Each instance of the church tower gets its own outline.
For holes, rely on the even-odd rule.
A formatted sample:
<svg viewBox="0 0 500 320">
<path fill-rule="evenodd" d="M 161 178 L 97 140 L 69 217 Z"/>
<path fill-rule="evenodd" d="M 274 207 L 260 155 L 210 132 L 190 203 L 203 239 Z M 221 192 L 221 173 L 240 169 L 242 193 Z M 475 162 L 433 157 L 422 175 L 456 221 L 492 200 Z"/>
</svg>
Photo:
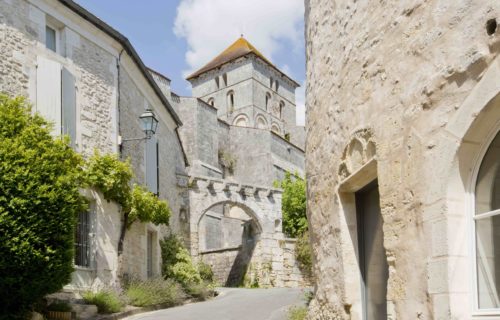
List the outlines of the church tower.
<svg viewBox="0 0 500 320">
<path fill-rule="evenodd" d="M 204 101 L 217 109 L 218 117 L 233 126 L 250 127 L 265 130 L 270 130 L 303 149 L 305 133 L 303 127 L 296 127 L 296 113 L 295 90 L 300 85 L 276 67 L 242 36 L 221 53 L 199 70 L 190 75 L 187 79 L 192 84 L 192 95 Z"/>
</svg>

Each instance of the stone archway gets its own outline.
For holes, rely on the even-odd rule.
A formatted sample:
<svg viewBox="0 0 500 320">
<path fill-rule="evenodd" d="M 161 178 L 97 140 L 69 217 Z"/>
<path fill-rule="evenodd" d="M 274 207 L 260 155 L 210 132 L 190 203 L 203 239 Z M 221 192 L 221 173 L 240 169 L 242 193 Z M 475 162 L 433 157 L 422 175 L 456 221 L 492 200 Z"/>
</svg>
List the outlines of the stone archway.
<svg viewBox="0 0 500 320">
<path fill-rule="evenodd" d="M 258 221 L 255 213 L 249 208 L 240 204 L 229 201 L 223 201 L 225 202 L 217 203 L 206 209 L 199 219 L 197 228 L 198 240 L 198 252 L 201 260 L 210 265 L 218 282 L 229 287 L 236 287 L 242 285 L 245 276 L 252 260 L 262 229 Z"/>
<path fill-rule="evenodd" d="M 277 259 L 272 255 L 280 249 L 279 241 L 284 239 L 281 226 L 281 190 L 251 185 L 238 184 L 228 180 L 224 180 L 207 177 L 190 177 L 189 185 L 190 221 L 190 234 L 191 254 L 211 265 L 220 282 L 230 286 L 239 285 L 248 268 L 252 267 L 272 264 Z M 262 270 L 257 270 L 260 279 L 267 278 L 276 278 L 278 275 L 262 275 Z M 237 230 L 231 235 L 224 235 L 225 229 Z M 240 244 L 235 242 L 240 236 Z M 208 236 L 207 230 L 213 234 Z M 221 235 L 226 238 L 220 240 Z M 236 209 L 234 213 L 230 211 Z"/>
</svg>

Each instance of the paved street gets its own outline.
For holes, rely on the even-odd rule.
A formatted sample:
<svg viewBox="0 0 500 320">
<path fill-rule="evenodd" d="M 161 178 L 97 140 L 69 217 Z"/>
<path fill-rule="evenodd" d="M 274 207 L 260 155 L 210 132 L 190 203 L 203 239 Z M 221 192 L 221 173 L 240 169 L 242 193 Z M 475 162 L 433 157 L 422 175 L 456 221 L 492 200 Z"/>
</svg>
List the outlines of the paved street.
<svg viewBox="0 0 500 320">
<path fill-rule="evenodd" d="M 285 320 L 288 306 L 304 304 L 304 289 L 277 288 L 269 289 L 256 289 L 222 288 L 219 296 L 211 300 L 199 303 L 195 303 L 173 308 L 141 314 L 126 318 L 128 320 L 196 320 L 200 319 L 215 320 Z"/>
</svg>

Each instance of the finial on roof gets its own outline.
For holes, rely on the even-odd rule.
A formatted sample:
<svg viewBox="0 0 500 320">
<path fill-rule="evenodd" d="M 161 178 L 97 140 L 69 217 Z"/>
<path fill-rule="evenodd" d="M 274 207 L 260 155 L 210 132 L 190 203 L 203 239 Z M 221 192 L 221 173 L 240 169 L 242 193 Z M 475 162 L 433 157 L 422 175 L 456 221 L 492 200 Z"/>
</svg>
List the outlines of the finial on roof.
<svg viewBox="0 0 500 320">
<path fill-rule="evenodd" d="M 245 36 L 242 34 L 239 36 L 242 38 Z"/>
</svg>

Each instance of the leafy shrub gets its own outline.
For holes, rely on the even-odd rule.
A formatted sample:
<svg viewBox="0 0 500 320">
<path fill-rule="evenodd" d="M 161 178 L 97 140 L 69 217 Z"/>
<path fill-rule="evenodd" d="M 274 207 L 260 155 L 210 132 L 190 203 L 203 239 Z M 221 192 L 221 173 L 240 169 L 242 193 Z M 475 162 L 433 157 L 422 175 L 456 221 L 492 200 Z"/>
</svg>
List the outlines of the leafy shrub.
<svg viewBox="0 0 500 320">
<path fill-rule="evenodd" d="M 60 290 L 70 279 L 73 267 L 74 226 L 76 222 L 76 214 L 86 208 L 84 198 L 80 195 L 82 158 L 70 148 L 68 139 L 53 138 L 50 133 L 51 127 L 41 116 L 32 114 L 30 108 L 22 98 L 11 98 L 0 94 L 0 302 L 0 319 L 15 319 L 22 318 L 35 302 L 46 295 Z"/>
<path fill-rule="evenodd" d="M 201 283 L 189 283 L 185 289 L 187 294 L 192 297 L 203 301 L 208 299 L 209 298 L 214 296 L 215 294 L 214 290 L 211 289 L 209 284 L 205 283 L 207 282 L 203 282 Z"/>
<path fill-rule="evenodd" d="M 306 231 L 308 227 L 306 213 L 306 185 L 305 180 L 300 177 L 296 174 L 292 176 L 291 172 L 286 172 L 285 177 L 281 182 L 275 182 L 275 186 L 283 189 L 282 199 L 283 231 L 288 237 L 297 237 Z"/>
<path fill-rule="evenodd" d="M 174 281 L 169 279 L 165 280 L 161 278 L 155 278 L 142 281 L 140 280 L 133 280 L 129 282 L 125 292 L 130 304 L 132 305 L 141 307 L 161 304 L 162 305 L 172 306 L 180 304 L 185 297 L 185 295 L 180 285 Z"/>
<path fill-rule="evenodd" d="M 287 314 L 287 319 L 290 320 L 303 320 L 306 318 L 307 314 L 307 308 L 302 306 L 292 306 L 294 307 L 290 307 Z"/>
<path fill-rule="evenodd" d="M 212 283 L 214 280 L 214 274 L 212 269 L 210 265 L 207 264 L 202 261 L 200 261 L 197 266 L 198 270 L 200 274 L 201 279 L 206 282 Z"/>
<path fill-rule="evenodd" d="M 98 309 L 98 313 L 102 313 L 106 314 L 119 312 L 123 309 L 124 303 L 118 293 L 112 290 L 102 290 L 95 293 L 91 292 L 87 292 L 83 294 L 84 301 L 88 304 L 96 305 Z"/>
<path fill-rule="evenodd" d="M 72 311 L 72 309 L 70 305 L 66 302 L 56 302 L 52 303 L 47 306 L 47 310 L 50 311 L 68 312 Z"/>
<path fill-rule="evenodd" d="M 312 250 L 309 238 L 309 234 L 307 230 L 301 235 L 297 239 L 295 247 L 295 256 L 299 266 L 300 270 L 308 275 L 312 275 Z"/>
<path fill-rule="evenodd" d="M 167 279 L 172 279 L 178 282 L 186 289 L 191 284 L 198 284 L 202 283 L 202 279 L 198 270 L 194 264 L 189 253 L 177 236 L 172 234 L 161 241 L 160 243 L 162 254 L 162 275 Z"/>
</svg>

